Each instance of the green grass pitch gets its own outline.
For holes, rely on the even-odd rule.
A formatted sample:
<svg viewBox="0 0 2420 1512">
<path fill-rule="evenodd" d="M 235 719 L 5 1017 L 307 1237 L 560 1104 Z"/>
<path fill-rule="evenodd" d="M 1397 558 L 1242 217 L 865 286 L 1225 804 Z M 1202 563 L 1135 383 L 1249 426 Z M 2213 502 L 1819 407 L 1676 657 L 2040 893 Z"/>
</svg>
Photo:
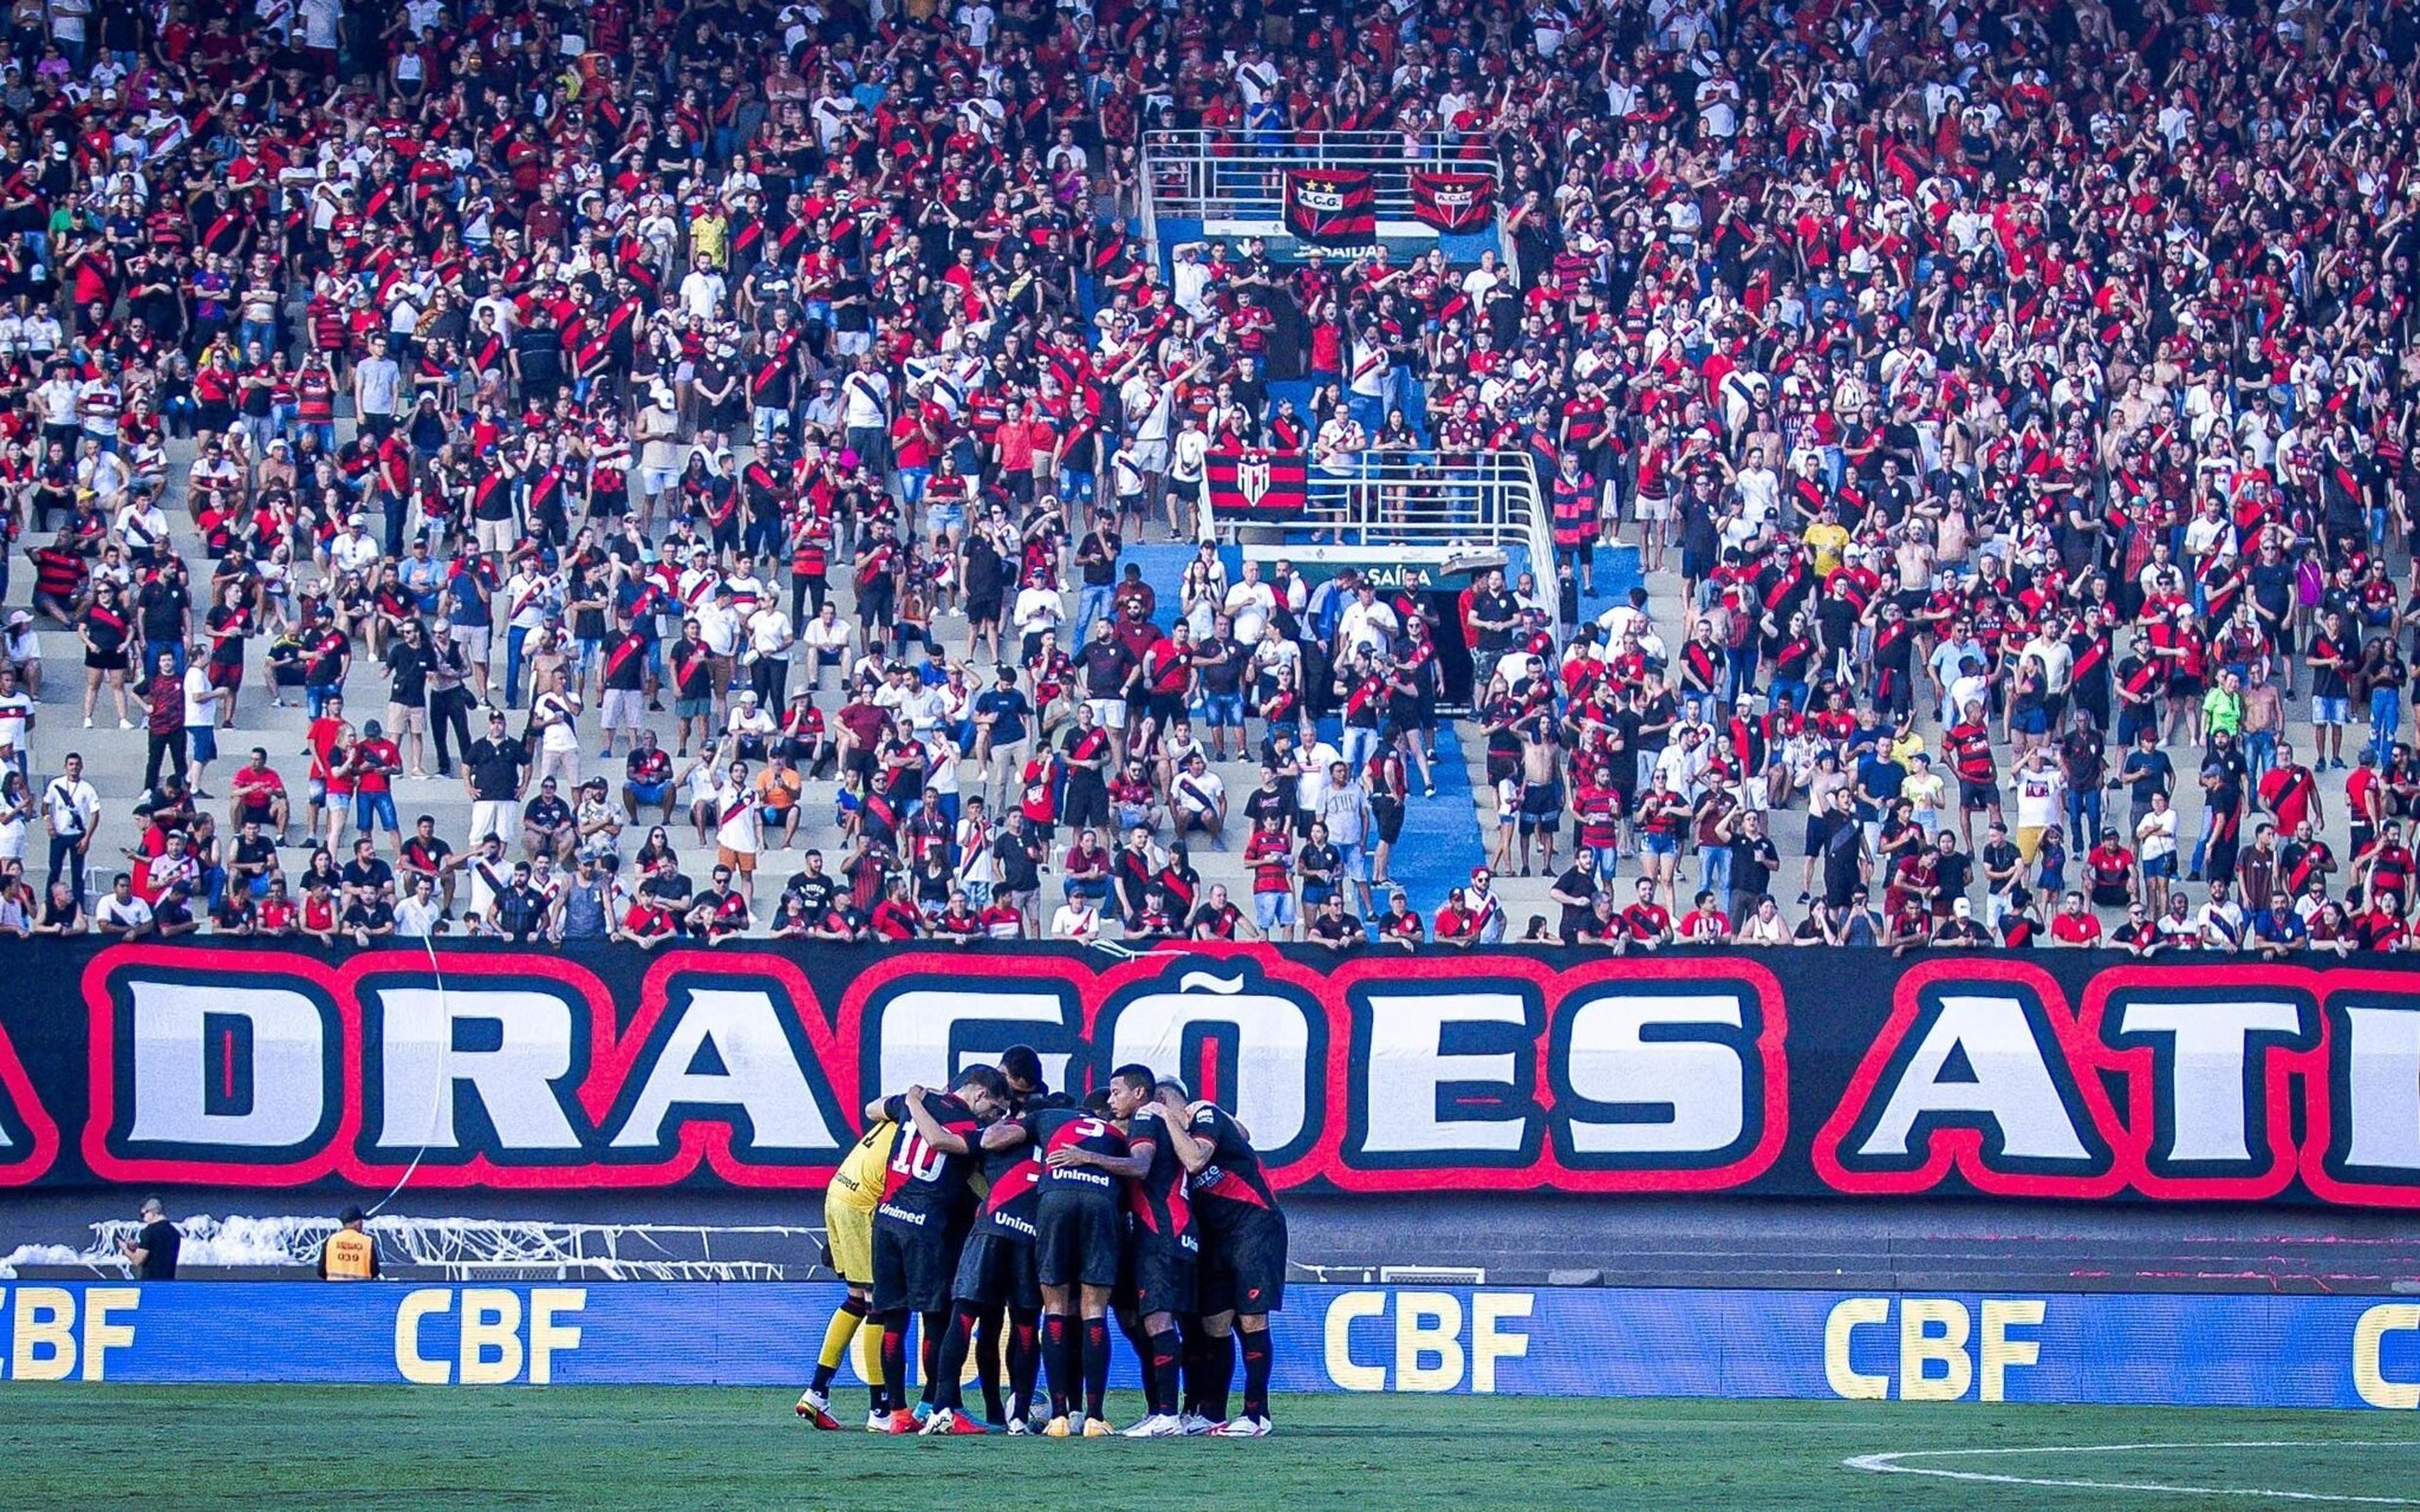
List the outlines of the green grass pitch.
<svg viewBox="0 0 2420 1512">
<path fill-rule="evenodd" d="M 556 1388 L 482 1391 L 287 1386 L 198 1388 L 48 1386 L 0 1390 L 0 1509 L 142 1504 L 185 1507 L 673 1508 L 1165 1508 L 1193 1512 L 1350 1508 L 1378 1512 L 1670 1508 L 2091 1509 L 2420 1504 L 2420 1418 L 2384 1414 L 1958 1405 L 1318 1396 L 1278 1399 L 1279 1436 L 1264 1441 L 928 1440 L 815 1433 L 793 1418 L 788 1393 L 727 1389 Z M 2006 1479 L 1957 1480 L 1849 1469 L 1851 1457 L 1913 1451 L 1940 1456 L 1900 1463 Z M 1140 1408 L 1123 1396 L 1110 1404 L 1120 1423 Z"/>
</svg>

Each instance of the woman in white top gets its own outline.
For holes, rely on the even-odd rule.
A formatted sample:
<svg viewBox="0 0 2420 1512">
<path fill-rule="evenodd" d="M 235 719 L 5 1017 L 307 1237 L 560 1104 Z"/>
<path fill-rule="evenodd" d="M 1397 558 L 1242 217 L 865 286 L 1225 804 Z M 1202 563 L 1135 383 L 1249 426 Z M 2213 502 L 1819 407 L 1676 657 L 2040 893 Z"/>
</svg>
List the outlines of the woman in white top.
<svg viewBox="0 0 2420 1512">
<path fill-rule="evenodd" d="M 1768 895 L 1761 899 L 1755 911 L 1740 927 L 1734 943 L 1753 947 L 1782 947 L 1790 944 L 1792 933 L 1779 911 L 1775 899 Z"/>
<path fill-rule="evenodd" d="M 23 861 L 27 829 L 33 815 L 33 801 L 27 782 L 20 772 L 11 769 L 0 782 L 0 860 Z"/>
</svg>

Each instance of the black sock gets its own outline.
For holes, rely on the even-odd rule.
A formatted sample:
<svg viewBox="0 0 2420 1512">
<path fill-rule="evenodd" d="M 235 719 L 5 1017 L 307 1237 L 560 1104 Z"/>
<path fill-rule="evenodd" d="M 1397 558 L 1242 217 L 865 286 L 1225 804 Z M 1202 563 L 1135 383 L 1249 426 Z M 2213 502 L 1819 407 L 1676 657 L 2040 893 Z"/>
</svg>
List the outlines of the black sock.
<svg viewBox="0 0 2420 1512">
<path fill-rule="evenodd" d="M 939 1405 L 937 1393 L 940 1373 L 938 1367 L 940 1344 L 949 1328 L 949 1314 L 944 1310 L 921 1315 L 919 1367 L 923 1380 L 921 1399 L 928 1405 Z M 950 1378 L 955 1381 L 955 1372 Z"/>
<path fill-rule="evenodd" d="M 1268 1414 L 1268 1393 L 1273 1359 L 1270 1334 L 1264 1329 L 1258 1332 L 1244 1332 L 1242 1337 L 1242 1351 L 1245 1380 L 1243 1404 L 1244 1415 L 1265 1418 Z"/>
<path fill-rule="evenodd" d="M 936 1408 L 962 1409 L 961 1380 L 973 1329 L 977 1323 L 980 1308 L 973 1304 L 960 1304 L 941 1335 L 928 1388 Z"/>
<path fill-rule="evenodd" d="M 1202 1397 L 1204 1415 L 1215 1421 L 1225 1421 L 1228 1417 L 1236 1350 L 1234 1334 L 1232 1327 L 1228 1333 L 1210 1336 L 1204 1343 L 1205 1381 Z"/>
<path fill-rule="evenodd" d="M 1177 1412 L 1181 1398 L 1180 1375 L 1181 1342 L 1178 1332 L 1171 1326 L 1149 1335 L 1148 1375 L 1154 1386 L 1154 1412 L 1172 1414 Z"/>
<path fill-rule="evenodd" d="M 1075 1332 L 1067 1316 L 1048 1313 L 1043 1319 L 1042 1363 L 1047 1369 L 1050 1413 L 1053 1418 L 1066 1417 L 1071 1397 L 1078 1396 L 1078 1383 L 1080 1373 L 1080 1352 L 1069 1347 Z"/>
<path fill-rule="evenodd" d="M 985 1404 L 986 1423 L 1001 1422 L 1004 1416 L 1001 1386 L 1003 1310 L 999 1304 L 980 1307 L 980 1329 L 975 1348 L 977 1369 Z"/>
<path fill-rule="evenodd" d="M 1013 1317 L 1006 1361 L 1012 1406 L 1016 1416 L 1030 1416 L 1033 1403 L 1034 1390 L 1041 1362 L 1040 1325 L 1037 1315 L 1019 1312 Z"/>
<path fill-rule="evenodd" d="M 1142 1386 L 1145 1395 L 1147 1413 L 1156 1414 L 1163 1410 L 1157 1392 L 1156 1381 L 1151 1369 L 1153 1352 L 1150 1339 L 1141 1323 L 1140 1315 L 1129 1311 L 1121 1311 L 1114 1315 L 1120 1330 L 1141 1367 Z"/>
<path fill-rule="evenodd" d="M 1088 1417 L 1103 1417 L 1107 1383 L 1111 1357 L 1109 1334 L 1106 1318 L 1084 1319 L 1080 1350 L 1083 1370 L 1085 1413 Z"/>
<path fill-rule="evenodd" d="M 896 1312 L 881 1315 L 880 1350 L 889 1403 L 893 1411 L 907 1402 L 907 1396 L 904 1387 L 906 1374 L 908 1313 Z"/>
</svg>

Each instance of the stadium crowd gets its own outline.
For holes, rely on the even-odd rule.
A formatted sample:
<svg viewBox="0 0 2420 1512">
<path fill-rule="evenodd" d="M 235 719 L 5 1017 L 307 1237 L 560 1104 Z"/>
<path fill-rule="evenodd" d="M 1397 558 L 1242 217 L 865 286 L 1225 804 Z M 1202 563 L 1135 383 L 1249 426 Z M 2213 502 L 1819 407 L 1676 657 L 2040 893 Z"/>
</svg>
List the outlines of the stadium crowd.
<svg viewBox="0 0 2420 1512">
<path fill-rule="evenodd" d="M 2387 3 L 1624 3 L 847 4 L 268 0 L 252 7 L 19 4 L 0 83 L 0 484 L 22 560 L 0 676 L 0 931 L 623 939 L 1299 938 L 1342 949 L 1545 937 L 1626 950 L 1679 943 L 2387 949 L 2410 943 L 2420 760 L 2403 719 L 2413 577 L 2412 161 L 2420 21 Z M 1481 448 L 1529 452 L 1555 520 L 1552 579 L 1479 574 L 1446 640 L 1472 651 L 1487 862 L 1443 897 L 1407 898 L 1389 870 L 1407 810 L 1436 798 L 1442 642 L 1420 600 L 1201 552 L 1165 603 L 1125 549 L 1190 533 L 1209 453 L 1302 448 L 1323 468 L 1389 451 L 1449 469 Z M 1142 130 L 1190 127 L 1270 159 L 1318 130 L 1400 131 L 1407 152 L 1497 162 L 1508 256 L 1273 260 L 1258 241 L 1183 247 L 1164 278 L 1132 237 Z M 142 741 L 141 791 L 99 792 L 86 760 Z M 1635 546 L 1646 585 L 1602 609 L 1598 554 Z M 292 702 L 306 721 L 307 775 L 268 735 Z M 1549 883 L 1525 930 L 1514 875 Z M 759 866 L 806 847 L 777 892 Z"/>
</svg>

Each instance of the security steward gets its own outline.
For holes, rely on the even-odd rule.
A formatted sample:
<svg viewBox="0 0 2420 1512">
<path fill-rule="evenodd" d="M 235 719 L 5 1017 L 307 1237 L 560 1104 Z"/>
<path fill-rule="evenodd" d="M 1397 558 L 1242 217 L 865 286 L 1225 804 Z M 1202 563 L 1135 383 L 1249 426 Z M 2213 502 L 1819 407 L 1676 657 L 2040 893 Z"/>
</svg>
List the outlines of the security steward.
<svg viewBox="0 0 2420 1512">
<path fill-rule="evenodd" d="M 340 1226 L 324 1243 L 318 1261 L 318 1273 L 321 1279 L 333 1281 L 355 1281 L 376 1279 L 380 1275 L 376 1242 L 365 1230 L 365 1213 L 357 1206 L 346 1208 L 340 1218 Z"/>
</svg>

